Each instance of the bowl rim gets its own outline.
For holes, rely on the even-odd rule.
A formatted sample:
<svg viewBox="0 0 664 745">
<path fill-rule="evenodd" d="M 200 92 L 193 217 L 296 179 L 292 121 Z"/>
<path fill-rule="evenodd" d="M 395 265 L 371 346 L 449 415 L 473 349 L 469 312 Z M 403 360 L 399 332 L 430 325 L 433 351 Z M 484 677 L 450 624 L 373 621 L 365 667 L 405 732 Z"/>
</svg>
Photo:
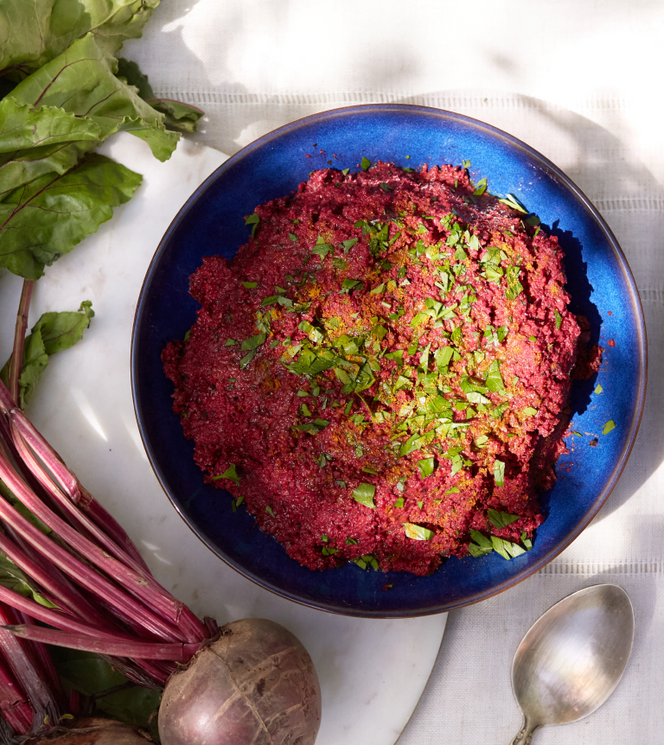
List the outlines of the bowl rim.
<svg viewBox="0 0 664 745">
<path fill-rule="evenodd" d="M 475 118 L 447 110 L 421 105 L 396 103 L 374 104 L 370 103 L 333 108 L 296 119 L 264 134 L 240 149 L 221 164 L 198 185 L 174 216 L 156 248 L 142 283 L 135 310 L 131 338 L 131 389 L 134 411 L 141 439 L 152 470 L 171 504 L 192 532 L 219 558 L 242 575 L 265 590 L 303 606 L 340 615 L 370 618 L 412 618 L 437 614 L 472 605 L 499 594 L 530 577 L 560 554 L 586 529 L 605 503 L 622 474 L 634 446 L 644 410 L 648 373 L 647 335 L 641 298 L 625 255 L 609 225 L 582 190 L 557 166 L 545 156 L 523 141 L 499 128 Z M 354 114 L 384 113 L 400 112 L 450 120 L 479 129 L 506 141 L 546 167 L 585 208 L 610 244 L 620 265 L 634 312 L 638 337 L 638 386 L 624 445 L 601 491 L 575 527 L 530 566 L 503 581 L 458 600 L 451 600 L 422 608 L 394 609 L 351 608 L 323 600 L 313 601 L 258 577 L 216 546 L 186 514 L 181 503 L 171 493 L 165 477 L 155 457 L 144 423 L 137 380 L 139 340 L 138 325 L 146 302 L 148 290 L 159 260 L 166 249 L 173 233 L 194 203 L 211 188 L 225 172 L 253 153 L 286 134 L 315 123 Z"/>
</svg>

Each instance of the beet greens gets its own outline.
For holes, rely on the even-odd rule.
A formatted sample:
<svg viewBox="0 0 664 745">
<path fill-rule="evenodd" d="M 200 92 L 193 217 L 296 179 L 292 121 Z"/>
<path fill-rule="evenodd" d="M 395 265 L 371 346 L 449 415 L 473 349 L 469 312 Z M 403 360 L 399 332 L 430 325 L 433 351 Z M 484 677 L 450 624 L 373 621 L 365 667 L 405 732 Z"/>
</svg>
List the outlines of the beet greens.
<svg viewBox="0 0 664 745">
<path fill-rule="evenodd" d="M 52 354 L 76 343 L 94 315 L 87 300 L 75 313 L 45 313 L 26 338 L 29 308 L 34 283 L 54 261 L 111 217 L 114 208 L 131 198 L 143 177 L 94 151 L 115 132 L 126 130 L 144 140 L 159 160 L 169 159 L 182 132 L 192 132 L 202 111 L 182 103 L 157 99 L 137 65 L 115 57 L 125 40 L 138 37 L 160 0 L 81 0 L 74 4 L 54 0 L 37 3 L 7 0 L 3 4 L 3 43 L 0 63 L 0 267 L 24 278 L 12 356 L 0 373 L 0 461 L 0 624 L 15 631 L 0 631 L 0 742 L 11 742 L 11 733 L 22 734 L 56 723 L 60 715 L 77 706 L 67 699 L 43 641 L 59 642 L 109 655 L 115 667 L 137 684 L 160 688 L 178 661 L 187 660 L 200 643 L 217 631 L 215 622 L 203 623 L 155 582 L 140 555 L 124 531 L 88 493 L 22 413 Z"/>
<path fill-rule="evenodd" d="M 36 3 L 19 0 L 2 0 L 3 42 L 0 52 L 0 267 L 24 278 L 11 358 L 0 371 L 0 745 L 136 743 L 151 737 L 119 722 L 87 718 L 89 694 L 67 689 L 54 661 L 60 648 L 92 653 L 89 659 L 108 663 L 109 698 L 133 685 L 154 694 L 155 708 L 162 691 L 182 667 L 190 674 L 212 655 L 223 671 L 238 662 L 237 650 L 255 660 L 252 668 L 245 668 L 241 691 L 227 675 L 220 687 L 198 680 L 194 690 L 206 692 L 205 731 L 196 729 L 198 722 L 185 722 L 180 714 L 176 724 L 188 745 L 229 742 L 209 727 L 217 720 L 222 731 L 232 729 L 220 714 L 227 697 L 244 701 L 248 710 L 240 715 L 261 742 L 313 744 L 320 720 L 320 688 L 309 654 L 291 634 L 273 622 L 253 618 L 220 628 L 212 618 L 201 619 L 158 584 L 126 532 L 95 500 L 27 418 L 24 410 L 51 356 L 79 340 L 95 314 L 87 300 L 74 312 L 44 314 L 27 335 L 29 310 L 34 284 L 49 266 L 112 216 L 113 209 L 131 199 L 143 177 L 94 151 L 114 133 L 125 130 L 145 141 L 159 161 L 169 159 L 182 132 L 194 132 L 201 110 L 179 102 L 157 98 L 137 65 L 115 56 L 125 40 L 138 37 L 160 0 L 46 0 Z M 167 728 L 164 742 L 177 742 Z"/>
</svg>

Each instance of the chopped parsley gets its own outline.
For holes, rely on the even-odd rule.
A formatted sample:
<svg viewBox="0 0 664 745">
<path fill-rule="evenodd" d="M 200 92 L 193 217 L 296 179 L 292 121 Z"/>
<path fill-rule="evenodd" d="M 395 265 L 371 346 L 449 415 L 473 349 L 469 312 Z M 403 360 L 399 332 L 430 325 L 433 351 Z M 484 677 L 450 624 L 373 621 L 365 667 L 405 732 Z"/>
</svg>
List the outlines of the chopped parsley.
<svg viewBox="0 0 664 745">
<path fill-rule="evenodd" d="M 602 430 L 602 434 L 606 435 L 607 434 L 612 431 L 615 427 L 616 426 L 614 421 L 612 420 L 608 420 L 610 421 L 607 421 Z"/>
<path fill-rule="evenodd" d="M 234 483 L 239 484 L 240 480 L 236 470 L 236 464 L 231 464 L 225 471 L 223 474 L 217 475 L 212 477 L 212 480 L 227 479 L 232 480 Z"/>
<path fill-rule="evenodd" d="M 254 238 L 256 230 L 260 222 L 260 217 L 255 213 L 250 215 L 245 218 L 244 224 L 251 227 L 251 237 Z"/>
<path fill-rule="evenodd" d="M 362 483 L 354 489 L 352 493 L 354 500 L 365 506 L 375 509 L 375 505 L 373 500 L 376 489 L 375 485 L 368 483 Z"/>
</svg>

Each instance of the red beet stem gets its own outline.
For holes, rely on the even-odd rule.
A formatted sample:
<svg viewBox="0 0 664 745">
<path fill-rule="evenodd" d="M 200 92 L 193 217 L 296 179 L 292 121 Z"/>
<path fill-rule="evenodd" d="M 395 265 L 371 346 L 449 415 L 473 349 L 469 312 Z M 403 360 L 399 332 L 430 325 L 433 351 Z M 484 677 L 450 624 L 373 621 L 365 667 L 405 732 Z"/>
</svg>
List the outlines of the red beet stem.
<svg viewBox="0 0 664 745">
<path fill-rule="evenodd" d="M 88 558 L 131 592 L 140 596 L 144 601 L 171 621 L 177 621 L 181 604 L 165 594 L 149 574 L 140 568 L 93 523 L 80 513 L 53 482 L 50 483 L 46 473 L 24 448 L 24 444 L 20 440 L 14 440 L 19 453 L 32 472 L 48 492 L 67 513 L 70 518 L 80 523 L 81 532 L 47 508 L 35 493 L 26 484 L 24 489 L 13 488 L 12 491 L 31 512 L 65 540 L 72 548 Z M 83 535 L 83 531 L 89 532 L 95 540 L 97 544 Z"/>
<path fill-rule="evenodd" d="M 61 711 L 66 709 L 66 698 L 61 680 L 56 670 L 46 646 L 40 643 L 21 640 L 26 654 L 32 664 L 38 679 L 50 692 L 53 706 L 59 707 Z M 32 624 L 32 619 L 26 614 L 6 606 L 5 618 L 7 623 L 20 624 Z M 15 619 L 12 623 L 12 613 Z"/>
<path fill-rule="evenodd" d="M 49 608 L 19 594 L 5 587 L 0 584 L 0 601 L 26 614 L 32 618 L 67 632 L 95 637 L 102 639 L 107 639 L 119 641 L 133 641 L 134 637 L 122 633 L 104 630 L 92 625 L 86 624 L 56 610 Z"/>
<path fill-rule="evenodd" d="M 19 401 L 19 382 L 23 361 L 23 356 L 24 344 L 28 320 L 28 313 L 34 285 L 34 280 L 25 279 L 23 284 L 15 328 L 14 341 L 13 349 L 9 369 L 9 390 L 14 400 Z"/>
<path fill-rule="evenodd" d="M 71 553 L 58 545 L 46 536 L 4 499 L 0 499 L 0 517 L 15 529 L 49 561 L 53 563 L 87 589 L 102 598 L 108 603 L 117 607 L 152 634 L 168 641 L 176 641 L 180 638 L 177 630 L 143 605 L 131 597 L 99 573 L 79 560 Z M 23 481 L 14 473 L 4 458 L 0 454 L 0 476 L 10 490 L 19 497 L 27 488 Z M 101 549 L 95 549 L 101 554 Z"/>
<path fill-rule="evenodd" d="M 143 565 L 138 563 L 108 537 L 102 529 L 73 504 L 50 478 L 46 470 L 34 457 L 20 434 L 14 440 L 17 451 L 32 473 L 74 524 L 78 522 L 79 528 L 72 527 L 50 511 L 36 495 L 28 491 L 21 500 L 32 512 L 62 537 L 76 550 L 88 557 L 127 589 L 140 597 L 143 602 L 180 627 L 187 641 L 201 641 L 205 636 L 205 629 L 198 619 L 161 587 Z M 118 563 L 109 571 L 109 565 L 114 559 L 106 558 L 107 551 Z M 77 531 L 91 535 L 91 541 Z M 100 554 L 104 558 L 103 563 L 98 563 Z M 102 549 L 101 553 L 96 550 L 95 543 Z M 85 492 L 91 501 L 92 496 Z"/>
<path fill-rule="evenodd" d="M 10 435 L 18 456 L 43 488 L 59 505 L 73 522 L 89 533 L 115 557 L 131 566 L 138 572 L 149 573 L 147 566 L 136 548 L 122 528 L 92 497 L 80 484 L 76 478 L 34 427 L 20 409 L 15 408 L 9 412 Z"/>
<path fill-rule="evenodd" d="M 63 577 L 55 575 L 55 568 L 46 563 L 37 561 L 31 557 L 22 549 L 14 544 L 7 536 L 0 533 L 0 550 L 28 576 L 42 588 L 44 595 L 66 612 L 83 620 L 97 625 L 103 628 L 107 626 L 107 616 L 101 613 L 95 608 Z"/>
<path fill-rule="evenodd" d="M 24 572 L 41 596 L 59 607 L 50 608 L 0 585 L 0 609 L 7 605 L 8 614 L 0 617 L 0 666 L 11 674 L 6 652 L 13 660 L 32 657 L 31 674 L 20 665 L 13 671 L 18 686 L 39 687 L 39 670 L 44 679 L 49 679 L 48 666 L 41 666 L 39 651 L 51 644 L 106 655 L 129 679 L 141 685 L 163 685 L 177 663 L 188 662 L 203 641 L 216 633 L 216 621 L 200 618 L 157 583 L 138 550 L 121 526 L 96 502 L 16 404 L 17 390 L 12 393 L 0 380 L 0 550 Z M 6 719 L 19 732 L 26 732 L 34 716 L 41 716 L 43 701 L 35 702 L 28 696 L 24 707 Z M 45 700 L 58 718 L 54 708 L 57 699 L 45 686 Z M 41 530 L 22 514 L 23 506 L 43 524 Z M 23 310 L 27 309 L 29 291 L 24 298 Z M 115 624 L 127 631 L 116 631 Z"/>
<path fill-rule="evenodd" d="M 118 657 L 129 657 L 136 659 L 173 661 L 182 663 L 189 661 L 201 646 L 197 644 L 167 644 L 136 641 L 113 640 L 63 632 L 58 630 L 30 625 L 3 626 L 3 629 L 21 638 L 52 645 Z"/>
<path fill-rule="evenodd" d="M 45 716 L 57 717 L 54 692 L 49 689 L 42 677 L 41 671 L 35 667 L 35 660 L 31 650 L 24 641 L 13 637 L 10 633 L 0 631 L 0 651 L 2 660 L 5 667 L 5 673 L 11 672 L 20 684 L 15 693 L 21 692 L 23 697 L 22 701 L 34 714 L 38 721 L 43 721 Z M 0 603 L 0 623 L 7 624 L 15 624 L 19 617 L 12 608 Z M 32 723 L 32 713 L 29 721 Z"/>
<path fill-rule="evenodd" d="M 75 477 L 20 410 L 13 406 L 0 381 L 0 401 L 11 420 L 10 434 L 17 453 L 46 491 L 66 513 L 72 521 L 95 539 L 97 546 L 50 510 L 22 480 L 14 483 L 20 483 L 24 488 L 10 487 L 16 496 L 40 519 L 57 533 L 75 550 L 82 554 L 157 613 L 178 627 L 179 633 L 187 642 L 199 642 L 207 637 L 206 628 L 187 606 L 174 598 L 154 580 L 142 559 L 138 563 L 132 555 L 141 555 L 119 525 L 99 507 L 90 494 L 79 485 Z M 100 527 L 71 502 L 72 492 L 88 506 L 97 505 L 94 511 L 97 517 L 106 523 Z M 124 545 L 133 547 L 130 555 L 107 536 L 104 530 L 109 524 L 114 534 L 119 534 Z M 54 471 L 58 472 L 58 483 L 70 491 L 66 494 L 56 485 L 51 477 Z"/>
<path fill-rule="evenodd" d="M 0 712 L 2 716 L 16 732 L 23 734 L 28 732 L 32 724 L 33 718 L 33 712 L 22 691 L 19 682 L 3 660 L 0 660 Z"/>
</svg>

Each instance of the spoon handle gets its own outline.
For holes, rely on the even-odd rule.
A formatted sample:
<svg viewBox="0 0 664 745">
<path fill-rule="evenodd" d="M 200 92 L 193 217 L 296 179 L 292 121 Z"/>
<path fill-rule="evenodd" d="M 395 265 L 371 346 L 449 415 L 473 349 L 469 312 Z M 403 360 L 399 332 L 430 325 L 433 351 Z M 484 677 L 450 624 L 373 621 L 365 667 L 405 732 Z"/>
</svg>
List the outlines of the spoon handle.
<svg viewBox="0 0 664 745">
<path fill-rule="evenodd" d="M 525 714 L 524 717 L 522 726 L 520 730 L 510 743 L 510 745 L 530 745 L 535 731 L 540 728 L 541 725 L 533 723 Z"/>
</svg>

